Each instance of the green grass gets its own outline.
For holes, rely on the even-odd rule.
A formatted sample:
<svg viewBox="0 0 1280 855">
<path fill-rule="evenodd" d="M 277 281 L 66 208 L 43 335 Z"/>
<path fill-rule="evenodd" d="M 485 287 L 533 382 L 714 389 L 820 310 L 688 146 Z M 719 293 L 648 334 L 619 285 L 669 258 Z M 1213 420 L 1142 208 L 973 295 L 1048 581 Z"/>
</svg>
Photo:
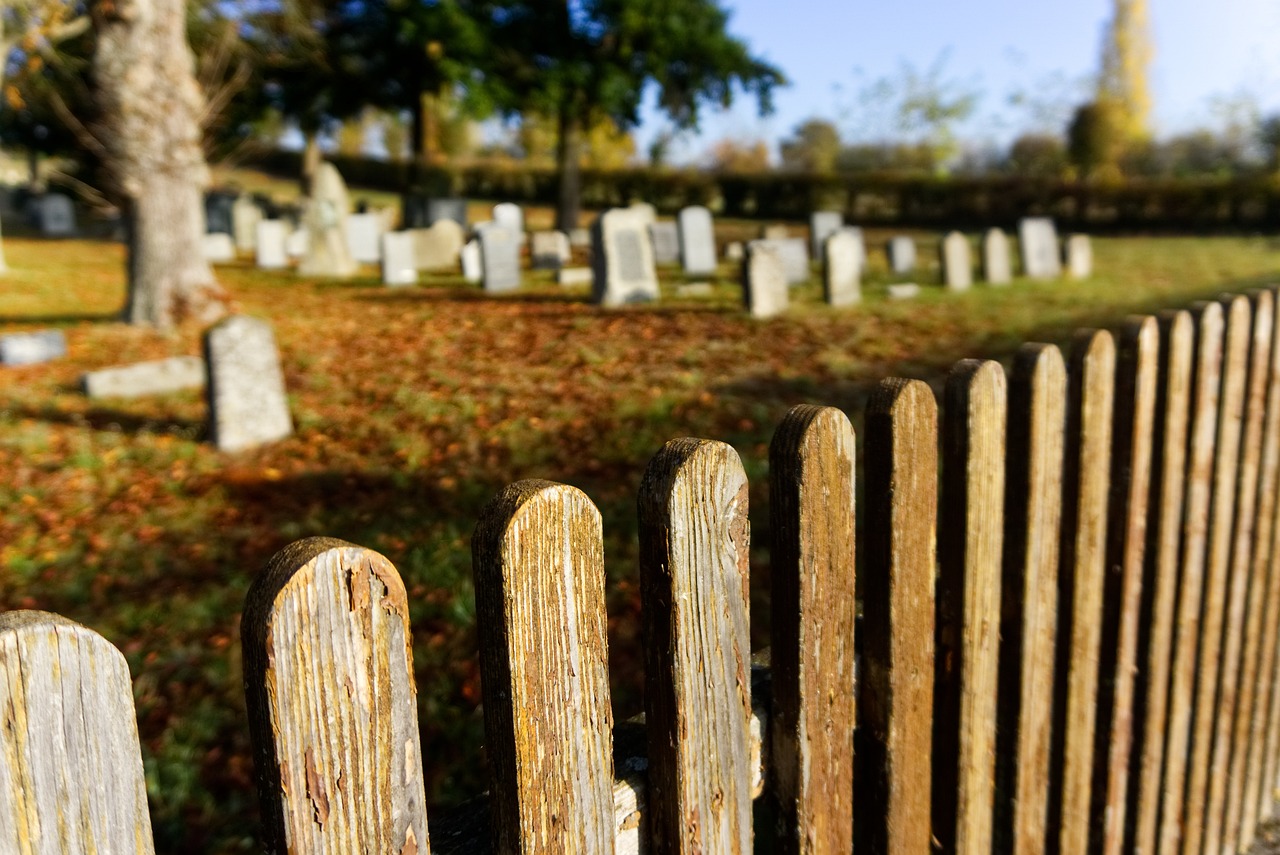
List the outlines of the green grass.
<svg viewBox="0 0 1280 855">
<path fill-rule="evenodd" d="M 138 401 L 88 401 L 76 389 L 81 372 L 122 362 L 200 352 L 198 328 L 161 336 L 111 322 L 123 298 L 123 250 L 112 243 L 7 239 L 0 332 L 59 326 L 68 333 L 70 356 L 55 363 L 0 371 L 0 608 L 43 608 L 82 621 L 122 648 L 132 669 L 158 845 L 163 852 L 256 851 L 256 818 L 240 680 L 238 620 L 245 590 L 275 549 L 313 533 L 339 537 L 382 551 L 400 569 L 410 593 L 423 745 L 431 806 L 452 804 L 483 789 L 482 738 L 469 548 L 472 527 L 483 504 L 507 482 L 538 476 L 582 488 L 602 510 L 609 581 L 611 662 L 619 718 L 638 711 L 639 656 L 635 493 L 646 462 L 668 438 L 693 435 L 725 440 L 737 448 L 752 479 L 754 621 L 758 640 L 767 626 L 767 449 L 773 426 L 797 402 L 827 403 L 847 410 L 857 425 L 870 389 L 884 376 L 902 374 L 938 381 L 954 361 L 971 355 L 1005 360 L 1023 340 L 1065 342 L 1078 326 L 1112 326 L 1122 317 L 1268 284 L 1280 259 L 1273 241 L 1263 238 L 1097 239 L 1097 277 L 1087 282 L 1030 283 L 946 295 L 931 268 L 916 275 L 927 291 L 917 302 L 889 303 L 880 246 L 888 234 L 871 231 L 872 262 L 861 307 L 836 312 L 822 305 L 817 280 L 799 288 L 788 315 L 761 323 L 741 312 L 734 267 L 722 266 L 711 297 L 676 299 L 679 276 L 668 270 L 661 304 L 606 312 L 585 304 L 586 289 L 560 289 L 543 277 L 518 294 L 486 300 L 455 276 L 435 276 L 416 289 L 388 291 L 369 275 L 339 284 L 253 270 L 246 262 L 219 271 L 242 311 L 273 320 L 298 431 L 286 441 L 240 455 L 223 455 L 204 442 L 204 404 L 198 394 Z"/>
</svg>

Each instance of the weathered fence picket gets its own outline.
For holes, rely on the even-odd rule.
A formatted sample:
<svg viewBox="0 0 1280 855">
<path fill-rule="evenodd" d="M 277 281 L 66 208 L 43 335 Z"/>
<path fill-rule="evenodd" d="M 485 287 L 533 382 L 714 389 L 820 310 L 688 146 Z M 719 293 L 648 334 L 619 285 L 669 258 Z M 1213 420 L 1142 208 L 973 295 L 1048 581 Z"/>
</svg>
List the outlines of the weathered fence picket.
<svg viewBox="0 0 1280 855">
<path fill-rule="evenodd" d="M 1024 345 L 1010 365 L 966 359 L 947 377 L 941 427 L 934 392 L 920 380 L 883 381 L 865 411 L 862 527 L 855 526 L 855 433 L 844 412 L 808 404 L 790 410 L 769 449 L 771 646 L 754 666 L 750 647 L 748 481 L 740 458 L 727 444 L 693 438 L 669 442 L 648 465 L 638 499 L 646 716 L 615 725 L 610 701 L 602 517 L 585 493 L 567 485 L 527 480 L 507 487 L 485 508 L 472 540 L 489 794 L 431 828 L 439 853 L 749 853 L 759 848 L 794 855 L 922 855 L 936 851 L 961 855 L 1228 855 L 1245 850 L 1274 811 L 1280 746 L 1280 343 L 1274 288 L 1076 336 L 1068 367 L 1054 345 Z M 394 567 L 375 551 L 315 537 L 281 550 L 251 586 L 241 627 L 246 697 L 267 852 L 427 854 L 430 850 L 406 591 Z M 52 614 L 0 613 L 0 852 L 153 851 L 127 665 L 101 636 Z M 765 792 L 772 828 L 755 828 L 755 799 Z"/>
<path fill-rule="evenodd" d="M 1002 607 L 997 734 L 997 790 L 1010 795 L 996 802 L 996 848 L 1012 855 L 1035 855 L 1044 851 L 1048 833 L 1047 822 L 1055 640 L 1057 629 L 1057 581 L 1066 385 L 1066 370 L 1060 351 L 1052 345 L 1027 344 L 1016 353 L 1010 380 L 1007 435 L 1005 546 L 1002 575 Z"/>
<path fill-rule="evenodd" d="M 943 427 L 943 473 L 939 517 L 938 638 L 934 732 L 933 833 L 944 850 L 962 855 L 991 852 L 994 780 L 1005 475 L 1006 378 L 1002 366 L 991 361 L 965 360 L 954 366 L 946 385 Z"/>
<path fill-rule="evenodd" d="M 799 406 L 790 411 L 776 432 L 770 450 L 772 636 L 770 661 L 773 695 L 771 722 L 771 779 L 779 814 L 779 852 L 842 855 L 852 852 L 853 796 L 855 570 L 854 433 L 846 415 L 833 408 Z"/>
</svg>

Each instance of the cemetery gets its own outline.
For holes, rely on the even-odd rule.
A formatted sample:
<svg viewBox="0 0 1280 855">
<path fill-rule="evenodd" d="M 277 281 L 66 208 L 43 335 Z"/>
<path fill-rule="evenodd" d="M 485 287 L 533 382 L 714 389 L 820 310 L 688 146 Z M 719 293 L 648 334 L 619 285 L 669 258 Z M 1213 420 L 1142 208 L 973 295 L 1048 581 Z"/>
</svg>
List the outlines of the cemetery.
<svg viewBox="0 0 1280 855">
<path fill-rule="evenodd" d="M 0 126 L 0 855 L 8 852 L 829 853 L 1273 854 L 1280 814 L 1280 144 L 1213 177 L 1140 178 L 1182 150 L 1132 128 L 1112 148 L 1083 146 L 1123 124 L 1106 88 L 1074 114 L 1056 173 L 1022 174 L 1019 157 L 1053 148 L 1041 138 L 988 169 L 950 134 L 850 143 L 807 120 L 772 151 L 742 138 L 709 148 L 715 162 L 667 164 L 662 147 L 687 145 L 702 108 L 749 96 L 766 115 L 783 72 L 723 31 L 735 6 L 678 0 L 707 33 L 582 5 L 566 22 L 538 4 L 445 4 L 478 29 L 449 30 L 435 3 L 383 30 L 344 6 L 313 33 L 259 8 L 279 42 L 251 61 L 236 51 L 237 19 L 218 39 L 171 0 L 148 0 L 145 33 L 131 7 L 84 21 L 21 1 L 0 18 L 8 98 Z M 94 103 L 37 101 L 62 44 L 91 68 Z M 634 125 L 646 86 L 672 125 L 641 168 Z M 487 104 L 486 156 L 469 161 L 454 149 Z M 642 70 L 608 53 L 625 27 L 653 53 Z M 50 144 L 21 122 L 94 115 Z M 299 45 L 332 50 L 347 81 L 299 59 Z M 696 54 L 729 67 L 695 68 L 696 92 L 668 92 Z M 301 139 L 295 152 L 263 145 L 270 119 Z M 561 67 L 561 37 L 595 51 L 589 64 Z M 948 95 L 938 65 L 911 84 Z M 663 53 L 677 35 L 689 56 Z"/>
</svg>

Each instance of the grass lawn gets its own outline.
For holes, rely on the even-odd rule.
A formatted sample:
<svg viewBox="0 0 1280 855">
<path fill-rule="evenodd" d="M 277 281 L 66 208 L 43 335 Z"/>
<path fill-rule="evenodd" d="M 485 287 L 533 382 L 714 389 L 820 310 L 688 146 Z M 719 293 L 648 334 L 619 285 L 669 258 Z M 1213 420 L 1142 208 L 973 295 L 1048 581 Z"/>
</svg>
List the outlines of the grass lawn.
<svg viewBox="0 0 1280 855">
<path fill-rule="evenodd" d="M 70 357 L 51 364 L 0 369 L 0 607 L 58 611 L 101 632 L 124 651 L 132 668 L 158 848 L 166 852 L 256 851 L 255 803 L 241 688 L 238 624 L 245 589 L 275 550 L 302 536 L 324 534 L 381 550 L 400 570 L 410 594 L 429 804 L 440 807 L 480 792 L 484 779 L 469 541 L 481 505 L 511 480 L 540 477 L 574 484 L 596 501 L 604 518 L 616 714 L 625 719 L 641 708 L 635 493 L 647 460 L 670 438 L 692 435 L 724 440 L 738 449 L 752 482 L 754 623 L 758 639 L 767 635 L 767 449 L 774 424 L 797 402 L 828 403 L 849 411 L 859 429 L 866 395 L 877 380 L 895 373 L 941 381 L 952 362 L 972 355 L 1003 359 L 1025 340 L 1065 341 L 1075 328 L 1269 283 L 1280 259 L 1275 242 L 1265 238 L 1096 239 L 1096 278 L 1085 282 L 1028 283 L 949 296 L 935 285 L 911 303 L 886 301 L 881 233 L 870 232 L 873 261 L 861 307 L 834 312 L 823 305 L 817 279 L 797 290 L 788 316 L 760 323 L 743 315 L 733 267 L 723 266 L 710 296 L 677 298 L 678 276 L 669 271 L 661 304 L 606 312 L 587 304 L 586 289 L 561 289 L 540 273 L 518 294 L 488 299 L 456 277 L 434 276 L 415 289 L 384 290 L 374 274 L 336 283 L 255 270 L 246 262 L 218 269 L 241 311 L 272 320 L 278 339 L 297 432 L 284 442 L 236 456 L 219 453 L 204 441 L 205 404 L 198 393 L 141 401 L 89 401 L 77 389 L 81 372 L 126 362 L 200 352 L 200 329 L 165 336 L 129 329 L 111 320 L 123 299 L 123 250 L 118 244 L 5 237 L 11 272 L 0 278 L 0 333 L 59 326 L 69 338 Z M 936 262 L 915 281 L 937 282 Z"/>
</svg>

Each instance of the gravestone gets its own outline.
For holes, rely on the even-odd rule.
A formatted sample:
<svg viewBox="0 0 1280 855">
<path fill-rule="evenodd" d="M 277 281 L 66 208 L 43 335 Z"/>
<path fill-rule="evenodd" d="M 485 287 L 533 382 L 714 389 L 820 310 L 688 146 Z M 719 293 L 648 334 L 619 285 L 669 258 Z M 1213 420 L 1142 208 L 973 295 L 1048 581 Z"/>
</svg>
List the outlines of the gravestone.
<svg viewBox="0 0 1280 855">
<path fill-rule="evenodd" d="M 849 231 L 839 230 L 829 235 L 824 245 L 823 260 L 823 286 L 825 303 L 834 307 L 842 307 L 857 304 L 861 300 L 860 284 L 861 264 L 857 239 Z"/>
<path fill-rule="evenodd" d="M 68 352 L 64 333 L 60 330 L 45 330 L 26 333 L 16 333 L 0 336 L 0 365 L 16 366 L 41 363 L 65 356 Z"/>
<path fill-rule="evenodd" d="M 483 288 L 486 293 L 501 293 L 519 289 L 521 282 L 520 257 L 520 242 L 519 233 L 502 227 L 494 226 L 481 231 L 478 237 L 482 262 L 483 280 Z"/>
<path fill-rule="evenodd" d="M 563 266 L 570 258 L 570 248 L 567 235 L 559 231 L 542 231 L 532 233 L 530 237 L 530 244 L 531 266 L 535 269 L 556 270 Z"/>
<path fill-rule="evenodd" d="M 460 261 L 464 280 L 469 283 L 480 283 L 483 279 L 483 270 L 480 247 L 478 239 L 472 239 L 464 244 L 460 251 Z"/>
<path fill-rule="evenodd" d="M 287 267 L 289 255 L 286 246 L 288 238 L 287 225 L 284 220 L 262 220 L 257 224 L 255 241 L 256 247 L 256 266 L 261 269 L 281 269 Z"/>
<path fill-rule="evenodd" d="M 240 196 L 234 202 L 232 208 L 232 234 L 237 250 L 246 253 L 253 252 L 257 245 L 257 226 L 263 219 L 263 212 L 248 196 Z"/>
<path fill-rule="evenodd" d="M 714 296 L 714 288 L 709 282 L 694 282 L 677 286 L 676 291 L 677 296 L 682 297 L 692 297 L 701 298 Z"/>
<path fill-rule="evenodd" d="M 73 236 L 76 232 L 76 225 L 73 201 L 70 197 L 56 193 L 47 193 L 35 200 L 36 224 L 43 235 L 50 237 L 62 237 Z"/>
<path fill-rule="evenodd" d="M 179 356 L 113 367 L 86 373 L 81 378 L 82 389 L 89 398 L 132 398 L 169 394 L 186 390 L 202 388 L 206 381 L 206 367 L 203 359 L 195 356 Z"/>
<path fill-rule="evenodd" d="M 591 233 L 590 229 L 580 228 L 570 229 L 568 236 L 571 247 L 588 248 L 591 246 Z"/>
<path fill-rule="evenodd" d="M 865 270 L 868 258 L 866 250 L 863 232 L 860 227 L 852 226 L 844 226 L 838 231 L 849 234 L 855 240 L 858 256 L 858 262 L 860 269 Z"/>
<path fill-rule="evenodd" d="M 813 256 L 821 258 L 826 239 L 830 236 L 844 227 L 843 215 L 838 211 L 817 211 L 810 214 L 811 249 Z"/>
<path fill-rule="evenodd" d="M 787 282 L 792 285 L 808 282 L 810 276 L 808 246 L 807 241 L 801 238 L 777 238 L 753 241 L 748 246 L 748 256 L 752 245 L 759 244 L 768 246 L 777 254 L 782 264 Z"/>
<path fill-rule="evenodd" d="M 1029 279 L 1052 279 L 1061 276 L 1060 250 L 1055 226 L 1051 218 L 1023 218 L 1019 224 L 1019 240 L 1024 273 Z"/>
<path fill-rule="evenodd" d="M 324 162 L 319 165 L 312 183 L 312 196 L 304 214 L 303 225 L 308 236 L 308 245 L 297 270 L 303 276 L 349 277 L 357 271 L 357 265 L 349 250 L 345 231 L 346 219 L 351 210 L 346 185 L 338 171 L 332 164 Z"/>
<path fill-rule="evenodd" d="M 593 227 L 592 265 L 593 269 L 593 300 L 600 305 L 613 306 L 658 300 L 660 292 L 646 222 L 643 215 L 628 209 L 612 209 L 601 213 Z"/>
<path fill-rule="evenodd" d="M 748 246 L 743 268 L 744 290 L 744 301 L 749 314 L 756 318 L 766 318 L 774 316 L 786 310 L 788 305 L 788 282 L 783 261 L 776 249 L 777 241 L 753 241 Z"/>
<path fill-rule="evenodd" d="M 204 259 L 211 263 L 222 263 L 236 260 L 237 255 L 234 241 L 230 234 L 218 232 L 219 233 L 205 233 L 202 237 L 202 250 Z"/>
<path fill-rule="evenodd" d="M 414 246 L 415 265 L 418 270 L 451 270 L 456 269 L 465 240 L 464 229 L 453 220 L 439 220 L 430 227 L 409 230 Z"/>
<path fill-rule="evenodd" d="M 941 244 L 940 251 L 944 282 L 949 291 L 966 291 L 972 286 L 972 263 L 969 243 L 965 236 L 956 230 L 946 235 Z"/>
<path fill-rule="evenodd" d="M 286 236 L 285 247 L 288 257 L 292 259 L 300 259 L 307 254 L 311 243 L 310 233 L 304 228 L 295 228 Z"/>
<path fill-rule="evenodd" d="M 984 276 L 987 282 L 993 285 L 1002 285 L 1009 284 L 1012 279 L 1010 253 L 1007 235 L 1000 229 L 992 228 L 985 233 L 983 240 L 983 266 Z"/>
<path fill-rule="evenodd" d="M 647 224 L 651 224 L 657 221 L 657 212 L 655 206 L 646 202 L 633 202 L 628 206 L 628 210 L 638 215 L 643 222 Z"/>
<path fill-rule="evenodd" d="M 399 286 L 416 284 L 418 280 L 415 248 L 412 233 L 405 231 L 383 233 L 381 237 L 382 251 L 382 283 L 389 286 Z"/>
<path fill-rule="evenodd" d="M 420 225 L 428 227 L 442 220 L 449 220 L 456 223 L 465 229 L 468 224 L 468 217 L 467 213 L 468 203 L 467 199 L 455 197 L 429 198 L 425 204 L 425 222 Z"/>
<path fill-rule="evenodd" d="M 512 203 L 500 203 L 494 206 L 492 213 L 492 221 L 512 234 L 510 240 L 523 241 L 525 228 L 523 211 L 519 205 Z"/>
<path fill-rule="evenodd" d="M 234 234 L 233 216 L 233 209 L 237 198 L 237 194 L 221 191 L 212 191 L 205 194 L 204 203 L 206 233 Z"/>
<path fill-rule="evenodd" d="M 898 283 L 889 285 L 887 293 L 890 300 L 902 300 L 913 299 L 919 296 L 921 292 L 921 287 L 915 283 Z"/>
<path fill-rule="evenodd" d="M 728 262 L 741 262 L 745 257 L 745 245 L 740 241 L 732 241 L 725 245 L 723 259 Z"/>
<path fill-rule="evenodd" d="M 787 226 L 781 224 L 763 225 L 760 231 L 760 239 L 765 240 L 774 240 L 789 239 L 789 234 Z"/>
<path fill-rule="evenodd" d="M 672 265 L 680 262 L 680 241 L 678 227 L 675 222 L 667 221 L 659 221 L 648 224 L 648 228 L 653 251 L 655 264 L 662 265 Z"/>
<path fill-rule="evenodd" d="M 220 322 L 206 332 L 204 339 L 210 438 L 220 450 L 233 451 L 249 448 L 286 437 L 292 432 L 292 423 L 288 408 L 279 358 L 271 326 L 265 321 L 237 314 Z"/>
<path fill-rule="evenodd" d="M 914 271 L 916 264 L 916 254 L 914 241 L 908 236 L 896 236 L 890 239 L 887 249 L 891 271 L 895 273 L 908 273 Z"/>
<path fill-rule="evenodd" d="M 591 268 L 570 268 L 566 267 L 559 270 L 557 276 L 557 283 L 562 286 L 569 286 L 588 285 L 592 283 L 593 279 L 593 274 Z"/>
<path fill-rule="evenodd" d="M 382 217 L 376 213 L 359 213 L 347 215 L 345 230 L 349 250 L 354 262 L 365 264 L 378 264 L 381 260 L 381 238 L 383 231 Z"/>
<path fill-rule="evenodd" d="M 1087 279 L 1092 275 L 1093 261 L 1091 242 L 1087 235 L 1075 234 L 1068 237 L 1065 244 L 1066 260 L 1066 265 L 1069 277 L 1074 280 Z"/>
<path fill-rule="evenodd" d="M 680 255 L 684 271 L 687 275 L 697 276 L 715 274 L 717 266 L 713 219 L 709 210 L 701 206 L 690 206 L 681 210 L 678 215 Z"/>
</svg>

